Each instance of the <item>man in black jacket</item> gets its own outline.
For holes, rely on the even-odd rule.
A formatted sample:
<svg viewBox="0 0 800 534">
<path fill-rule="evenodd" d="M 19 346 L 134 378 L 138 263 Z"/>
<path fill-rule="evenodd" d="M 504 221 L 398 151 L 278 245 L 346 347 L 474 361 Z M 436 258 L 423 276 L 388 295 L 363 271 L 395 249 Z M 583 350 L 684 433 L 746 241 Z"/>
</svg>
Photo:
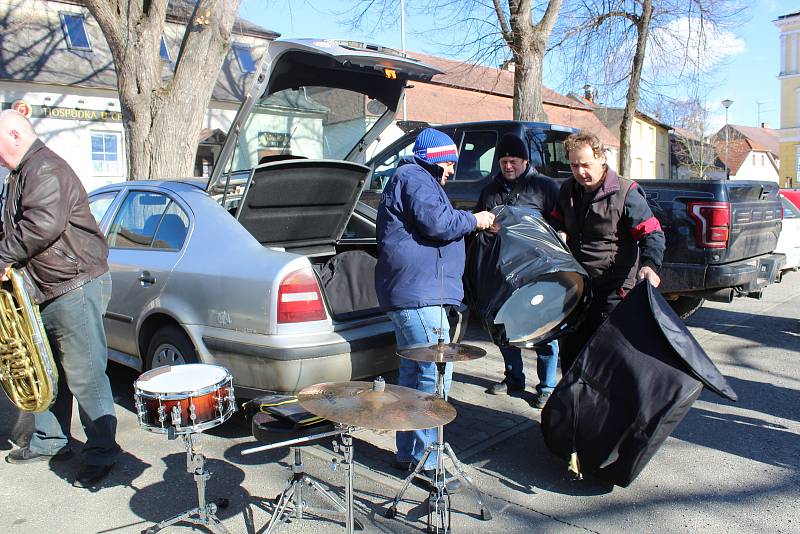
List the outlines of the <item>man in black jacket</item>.
<svg viewBox="0 0 800 534">
<path fill-rule="evenodd" d="M 80 419 L 87 438 L 81 454 L 83 465 L 72 485 L 79 487 L 92 487 L 109 473 L 120 452 L 115 437 L 117 422 L 109 380 L 106 374 L 107 348 L 102 319 L 111 295 L 111 281 L 107 263 L 108 249 L 104 238 L 89 208 L 86 191 L 69 165 L 39 140 L 30 122 L 15 110 L 0 111 L 0 164 L 11 171 L 4 186 L 0 246 L 0 272 L 5 280 L 11 267 L 22 270 L 33 282 L 32 298 L 40 307 L 41 316 L 59 373 L 57 397 L 51 410 L 34 415 L 34 433 L 27 447 L 14 450 L 7 455 L 6 461 L 14 464 L 66 460 L 72 456 L 69 445 L 73 397 L 78 401 Z"/>
<path fill-rule="evenodd" d="M 643 190 L 636 182 L 619 176 L 606 163 L 605 149 L 594 134 L 582 132 L 568 136 L 564 143 L 569 158 L 573 176 L 561 185 L 554 217 L 554 228 L 566 233 L 568 246 L 575 257 L 584 267 L 591 278 L 592 300 L 583 321 L 574 333 L 564 337 L 561 342 L 562 371 L 566 372 L 592 334 L 638 281 L 647 279 L 655 288 L 661 283 L 657 272 L 661 265 L 665 249 L 665 237 L 659 222 L 650 209 Z"/>
<path fill-rule="evenodd" d="M 551 213 L 555 207 L 559 188 L 552 179 L 539 173 L 529 163 L 529 149 L 525 141 L 513 133 L 508 133 L 502 137 L 497 147 L 495 156 L 498 160 L 500 172 L 481 192 L 475 211 L 487 211 L 499 205 L 510 205 L 530 207 L 538 211 L 549 221 Z M 549 344 L 535 348 L 538 379 L 537 394 L 533 407 L 542 409 L 557 383 L 558 351 L 558 344 L 554 341 Z M 511 346 L 500 346 L 500 351 L 503 357 L 505 366 L 505 376 L 504 380 L 491 386 L 486 392 L 492 394 L 503 394 L 525 390 L 525 376 L 523 370 L 522 349 Z M 498 228 L 495 223 L 490 230 L 496 232 Z"/>
</svg>

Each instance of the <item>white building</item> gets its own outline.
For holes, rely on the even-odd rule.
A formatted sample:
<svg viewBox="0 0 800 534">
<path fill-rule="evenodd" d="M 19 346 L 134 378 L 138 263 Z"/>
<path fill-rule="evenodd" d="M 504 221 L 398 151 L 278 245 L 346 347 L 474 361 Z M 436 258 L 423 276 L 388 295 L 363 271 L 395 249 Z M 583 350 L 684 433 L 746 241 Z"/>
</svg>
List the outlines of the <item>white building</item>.
<svg viewBox="0 0 800 534">
<path fill-rule="evenodd" d="M 70 163 L 88 190 L 127 178 L 124 136 L 113 58 L 99 27 L 80 0 L 0 0 L 0 33 L 4 40 L 0 52 L 0 109 L 13 108 L 26 114 L 45 143 Z M 196 162 L 195 175 L 203 176 L 208 174 L 242 98 L 252 81 L 252 75 L 268 43 L 278 37 L 276 33 L 237 18 L 233 31 L 233 45 L 224 61 L 206 116 Z M 186 0 L 171 0 L 161 50 L 165 76 L 169 76 L 179 49 L 185 23 L 189 20 L 193 6 Z M 284 127 L 274 117 L 260 138 L 265 152 L 285 144 L 288 138 Z"/>
</svg>

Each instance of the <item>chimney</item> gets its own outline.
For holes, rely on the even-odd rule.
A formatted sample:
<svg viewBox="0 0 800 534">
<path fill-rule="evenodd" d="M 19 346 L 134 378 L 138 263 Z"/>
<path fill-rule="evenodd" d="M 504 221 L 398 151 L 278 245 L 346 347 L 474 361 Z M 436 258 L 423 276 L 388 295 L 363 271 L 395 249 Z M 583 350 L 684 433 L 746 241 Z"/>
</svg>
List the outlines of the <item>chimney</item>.
<svg viewBox="0 0 800 534">
<path fill-rule="evenodd" d="M 764 122 L 761 123 L 761 128 L 768 128 L 768 123 Z"/>
<path fill-rule="evenodd" d="M 513 73 L 515 72 L 515 63 L 513 59 L 508 59 L 501 64 L 500 69 L 503 70 Z"/>
<path fill-rule="evenodd" d="M 593 103 L 596 95 L 594 88 L 589 84 L 588 83 L 583 86 L 584 92 L 584 97 L 588 102 Z"/>
</svg>

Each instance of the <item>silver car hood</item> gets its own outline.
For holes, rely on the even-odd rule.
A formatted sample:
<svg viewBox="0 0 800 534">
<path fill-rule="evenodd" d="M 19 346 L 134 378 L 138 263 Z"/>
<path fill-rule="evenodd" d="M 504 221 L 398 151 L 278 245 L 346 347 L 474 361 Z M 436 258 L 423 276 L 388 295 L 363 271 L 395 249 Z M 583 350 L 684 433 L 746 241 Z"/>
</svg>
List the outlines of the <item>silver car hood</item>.
<svg viewBox="0 0 800 534">
<path fill-rule="evenodd" d="M 345 161 L 327 160 L 294 159 L 259 165 L 253 170 L 242 197 L 236 216 L 240 223 L 263 245 L 288 249 L 323 247 L 331 246 L 341 238 L 365 183 L 371 172 L 370 168 L 360 164 Z"/>
</svg>

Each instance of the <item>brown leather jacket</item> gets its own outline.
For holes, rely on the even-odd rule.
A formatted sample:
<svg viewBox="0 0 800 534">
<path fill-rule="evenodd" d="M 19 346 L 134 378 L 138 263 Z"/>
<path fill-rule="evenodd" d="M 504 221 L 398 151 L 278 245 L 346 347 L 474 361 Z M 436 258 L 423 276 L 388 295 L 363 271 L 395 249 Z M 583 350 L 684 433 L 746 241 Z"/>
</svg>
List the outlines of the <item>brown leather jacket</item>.
<svg viewBox="0 0 800 534">
<path fill-rule="evenodd" d="M 0 241 L 0 269 L 10 265 L 24 267 L 38 290 L 31 298 L 38 303 L 48 301 L 84 284 L 108 271 L 108 250 L 104 237 L 90 211 L 86 191 L 69 164 L 44 145 L 38 138 L 29 149 L 17 167 L 9 175 L 4 189 L 2 213 L 2 237 Z"/>
</svg>

